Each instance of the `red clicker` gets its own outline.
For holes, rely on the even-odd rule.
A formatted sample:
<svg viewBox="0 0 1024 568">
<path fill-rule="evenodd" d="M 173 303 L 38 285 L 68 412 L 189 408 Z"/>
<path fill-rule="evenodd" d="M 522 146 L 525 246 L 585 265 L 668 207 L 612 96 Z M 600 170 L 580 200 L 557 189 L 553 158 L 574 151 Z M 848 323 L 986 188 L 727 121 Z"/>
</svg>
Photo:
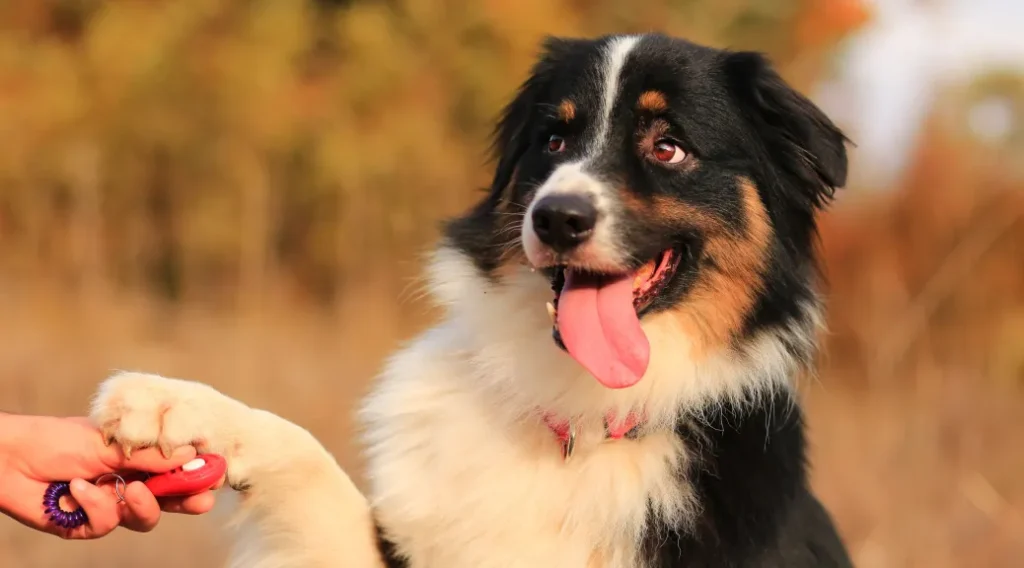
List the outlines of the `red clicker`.
<svg viewBox="0 0 1024 568">
<path fill-rule="evenodd" d="M 225 460 L 222 456 L 215 454 L 201 454 L 189 462 L 176 469 L 150 477 L 144 483 L 156 497 L 186 496 L 200 493 L 213 487 L 225 474 L 227 465 Z"/>
<path fill-rule="evenodd" d="M 168 472 L 148 477 L 144 483 L 156 497 L 180 497 L 198 494 L 210 489 L 225 475 L 227 466 L 226 461 L 222 456 L 214 454 L 202 454 L 178 468 Z M 59 501 L 64 497 L 71 494 L 69 481 L 54 481 L 48 486 L 44 494 L 42 503 L 44 512 L 55 525 L 67 530 L 75 529 L 87 523 L 88 517 L 81 505 L 72 511 L 64 510 Z M 108 473 L 97 479 L 96 483 L 107 477 L 115 478 L 114 490 L 118 497 L 118 504 L 124 501 L 123 491 L 126 485 L 125 479 L 116 473 Z"/>
</svg>

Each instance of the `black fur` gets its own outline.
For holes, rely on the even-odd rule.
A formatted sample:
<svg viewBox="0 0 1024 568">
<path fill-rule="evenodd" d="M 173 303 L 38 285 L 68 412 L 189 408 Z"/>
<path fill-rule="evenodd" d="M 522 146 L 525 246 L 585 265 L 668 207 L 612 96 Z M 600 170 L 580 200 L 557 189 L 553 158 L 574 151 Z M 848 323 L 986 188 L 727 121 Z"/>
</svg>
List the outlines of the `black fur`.
<svg viewBox="0 0 1024 568">
<path fill-rule="evenodd" d="M 760 53 L 723 51 L 660 35 L 646 35 L 629 54 L 612 115 L 607 144 L 593 160 L 594 174 L 624 192 L 622 201 L 654 202 L 656 198 L 672 200 L 716 219 L 724 230 L 739 237 L 747 230 L 741 180 L 752 182 L 771 224 L 772 238 L 755 302 L 733 340 L 737 344 L 759 332 L 807 322 L 806 304 L 815 302 L 815 215 L 847 181 L 846 137 L 816 106 L 785 83 Z M 722 403 L 709 409 L 679 409 L 686 417 L 676 431 L 695 458 L 681 482 L 695 487 L 701 510 L 692 527 L 662 526 L 654 515 L 642 547 L 649 568 L 714 567 L 847 567 L 851 563 L 827 513 L 811 493 L 806 478 L 804 427 L 800 410 L 789 393 L 778 393 L 743 407 Z M 493 144 L 498 163 L 488 195 L 471 211 L 445 225 L 446 240 L 473 260 L 480 272 L 495 282 L 510 236 L 504 229 L 528 207 L 532 193 L 560 163 L 578 158 L 597 127 L 602 91 L 595 77 L 608 37 L 591 40 L 548 39 L 530 76 L 499 119 Z M 701 271 L 720 269 L 721 261 L 706 253 L 707 234 L 686 219 L 651 218 L 620 203 L 616 239 L 638 264 L 668 248 L 681 251 L 686 260 L 647 311 L 666 310 L 683 302 Z M 671 167 L 646 160 L 637 143 L 656 128 L 692 156 L 685 166 Z M 664 95 L 668 107 L 659 111 L 637 110 L 635 103 L 642 93 L 654 90 Z M 566 122 L 557 117 L 558 104 L 567 98 L 575 103 L 575 118 Z M 389 568 L 406 566 L 382 536 L 381 540 Z M 545 149 L 552 133 L 566 140 L 566 151 L 554 155 Z M 812 354 L 796 343 L 787 346 L 801 363 L 809 363 Z"/>
<path fill-rule="evenodd" d="M 808 489 L 805 471 L 805 448 L 802 415 L 789 394 L 778 393 L 755 406 L 743 408 L 731 405 L 713 408 L 683 422 L 677 429 L 677 434 L 684 439 L 694 460 L 685 480 L 694 487 L 702 510 L 692 531 L 664 525 L 654 515 L 645 541 L 644 556 L 649 568 L 719 568 L 746 567 L 779 568 L 804 567 L 837 568 L 852 566 L 828 515 Z"/>
<path fill-rule="evenodd" d="M 399 554 L 395 545 L 389 540 L 380 524 L 375 521 L 375 529 L 377 544 L 386 568 L 408 568 L 409 564 L 408 560 Z"/>
</svg>

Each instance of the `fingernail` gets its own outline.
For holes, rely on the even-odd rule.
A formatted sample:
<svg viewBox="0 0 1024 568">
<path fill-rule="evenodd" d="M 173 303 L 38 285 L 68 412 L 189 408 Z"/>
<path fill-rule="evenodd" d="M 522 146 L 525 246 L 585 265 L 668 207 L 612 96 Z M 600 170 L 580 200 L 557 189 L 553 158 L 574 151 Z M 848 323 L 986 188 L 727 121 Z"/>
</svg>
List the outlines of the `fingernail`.
<svg viewBox="0 0 1024 568">
<path fill-rule="evenodd" d="M 70 487 L 72 491 L 76 492 L 81 493 L 88 490 L 89 483 L 83 479 L 73 479 L 70 483 Z"/>
</svg>

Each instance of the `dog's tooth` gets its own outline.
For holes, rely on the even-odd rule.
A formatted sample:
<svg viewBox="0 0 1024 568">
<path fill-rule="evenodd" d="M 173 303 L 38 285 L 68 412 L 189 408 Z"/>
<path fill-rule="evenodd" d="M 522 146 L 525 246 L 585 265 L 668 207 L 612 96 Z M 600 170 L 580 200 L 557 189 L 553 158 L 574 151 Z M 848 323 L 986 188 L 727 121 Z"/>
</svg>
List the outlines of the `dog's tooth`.
<svg viewBox="0 0 1024 568">
<path fill-rule="evenodd" d="M 554 304 L 551 302 L 547 302 L 546 305 L 547 312 L 552 323 L 552 324 L 556 324 L 556 310 Z"/>
</svg>

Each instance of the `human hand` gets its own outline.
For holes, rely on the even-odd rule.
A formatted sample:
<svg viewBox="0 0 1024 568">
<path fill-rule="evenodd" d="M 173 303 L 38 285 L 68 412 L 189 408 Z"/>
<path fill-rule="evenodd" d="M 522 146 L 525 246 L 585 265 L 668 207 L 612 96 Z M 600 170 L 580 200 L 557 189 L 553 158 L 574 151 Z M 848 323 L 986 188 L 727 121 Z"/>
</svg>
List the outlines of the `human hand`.
<svg viewBox="0 0 1024 568">
<path fill-rule="evenodd" d="M 64 418 L 0 414 L 0 510 L 27 526 L 68 539 L 90 539 L 104 536 L 119 526 L 146 533 L 155 527 L 163 511 L 188 514 L 203 514 L 212 509 L 216 496 L 210 491 L 188 497 L 156 498 L 140 480 L 137 472 L 164 473 L 182 465 L 195 457 L 195 449 L 189 446 L 179 448 L 167 459 L 155 447 L 134 451 L 129 460 L 116 445 L 106 445 L 99 431 L 85 418 Z M 73 529 L 64 529 L 53 524 L 45 513 L 42 500 L 47 487 L 52 481 L 70 481 L 72 498 L 88 514 L 88 523 Z M 124 502 L 118 503 L 113 482 L 97 486 L 89 482 L 104 474 L 118 472 L 128 482 L 123 491 Z M 76 504 L 68 503 L 61 507 L 70 511 Z"/>
</svg>

